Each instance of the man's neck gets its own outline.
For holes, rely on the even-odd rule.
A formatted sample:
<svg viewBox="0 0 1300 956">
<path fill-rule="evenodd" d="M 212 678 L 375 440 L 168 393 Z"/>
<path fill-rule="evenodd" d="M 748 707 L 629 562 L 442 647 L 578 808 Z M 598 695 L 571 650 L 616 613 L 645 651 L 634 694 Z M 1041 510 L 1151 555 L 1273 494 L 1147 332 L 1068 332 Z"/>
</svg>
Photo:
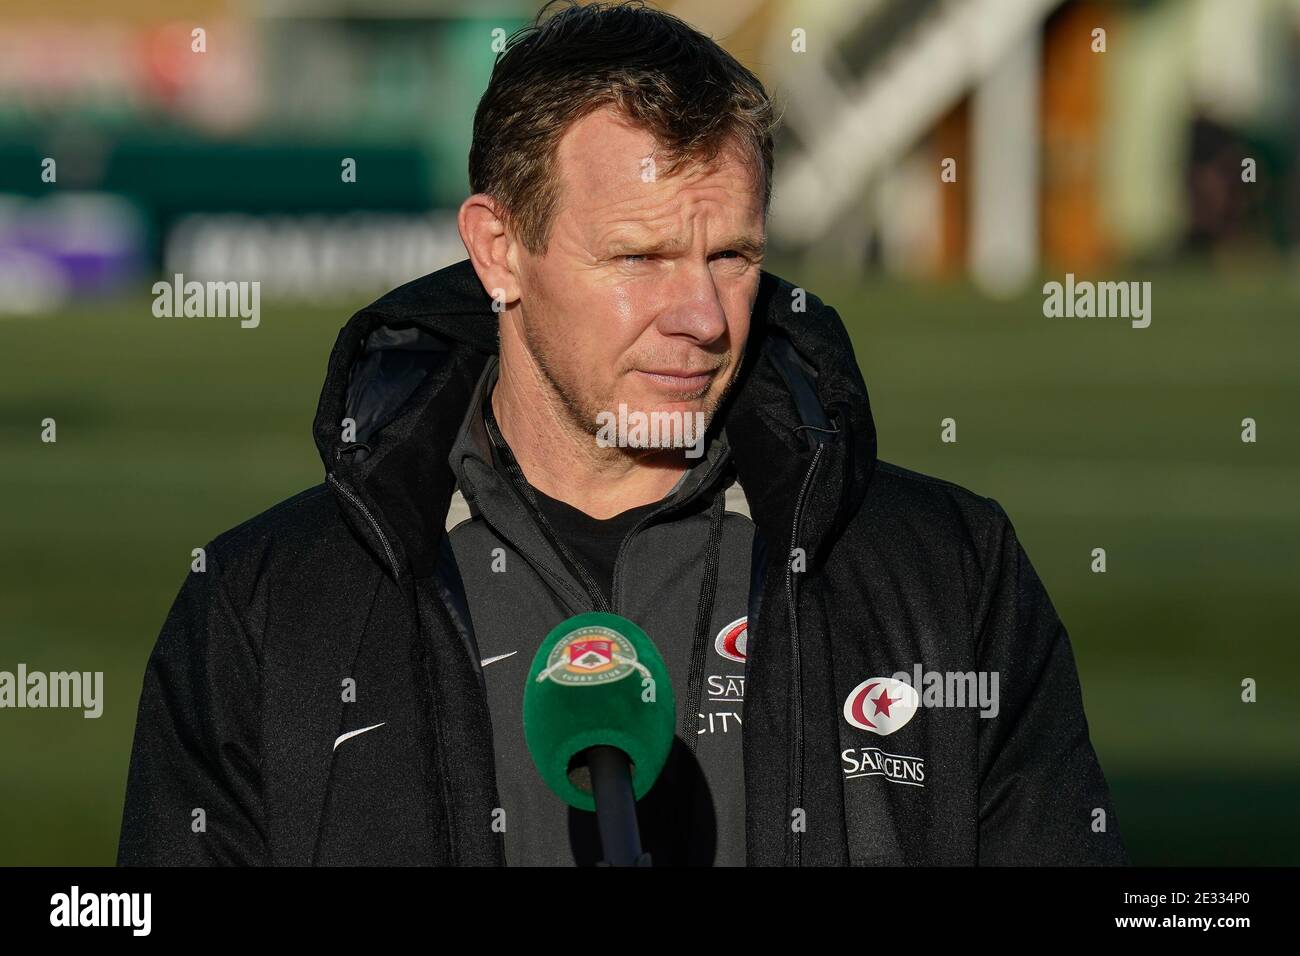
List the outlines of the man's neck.
<svg viewBox="0 0 1300 956">
<path fill-rule="evenodd" d="M 599 447 L 593 434 L 577 427 L 558 399 L 539 401 L 532 381 L 527 390 L 502 367 L 489 401 L 499 429 L 529 484 L 549 497 L 562 501 L 597 519 L 610 518 L 629 509 L 660 500 L 677 484 L 686 469 L 684 453 L 681 449 L 656 452 L 634 457 L 624 449 Z"/>
</svg>

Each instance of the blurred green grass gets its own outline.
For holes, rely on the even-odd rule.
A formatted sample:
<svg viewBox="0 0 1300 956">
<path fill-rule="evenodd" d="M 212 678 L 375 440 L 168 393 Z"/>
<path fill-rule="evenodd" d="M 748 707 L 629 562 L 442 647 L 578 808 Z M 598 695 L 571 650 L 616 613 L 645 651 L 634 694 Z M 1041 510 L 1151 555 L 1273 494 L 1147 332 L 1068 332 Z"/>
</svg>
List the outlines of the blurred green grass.
<svg viewBox="0 0 1300 956">
<path fill-rule="evenodd" d="M 1095 745 L 1115 792 L 1120 826 L 1136 863 L 1300 863 L 1300 656 L 1296 591 L 1300 573 L 1300 283 L 1278 271 L 1219 276 L 1207 270 L 1142 271 L 1153 283 L 1153 325 L 1140 331 L 1121 320 L 1045 319 L 1037 292 L 1006 302 L 988 302 L 960 284 L 919 286 L 772 267 L 836 307 L 850 329 L 873 401 L 882 458 L 963 484 L 1005 506 L 1071 634 Z M 109 864 L 113 860 L 141 672 L 196 546 L 323 477 L 309 428 L 334 334 L 357 303 L 319 310 L 264 304 L 260 328 L 243 330 L 231 319 L 156 319 L 144 297 L 77 307 L 44 319 L 0 319 L 0 668 L 103 670 L 107 705 L 97 721 L 66 711 L 0 711 L 0 864 Z M 58 422 L 57 444 L 40 442 L 40 421 L 49 416 Z M 1259 703 L 1239 702 L 1243 677 L 1258 681 Z M 1240 442 L 1241 418 L 1258 421 L 1259 443 Z M 958 442 L 940 443 L 940 420 L 956 418 Z M 1107 549 L 1107 574 L 1089 571 L 1094 547 Z"/>
</svg>

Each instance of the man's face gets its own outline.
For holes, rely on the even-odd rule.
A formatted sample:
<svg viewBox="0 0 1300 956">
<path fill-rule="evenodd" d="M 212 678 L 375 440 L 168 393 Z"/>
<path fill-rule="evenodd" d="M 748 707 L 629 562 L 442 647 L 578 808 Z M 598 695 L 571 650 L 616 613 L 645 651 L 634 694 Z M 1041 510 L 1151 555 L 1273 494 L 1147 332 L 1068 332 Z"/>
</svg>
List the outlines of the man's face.
<svg viewBox="0 0 1300 956">
<path fill-rule="evenodd" d="M 653 175 L 654 139 L 606 109 L 577 121 L 560 141 L 556 160 L 562 193 L 545 255 L 535 256 L 517 244 L 521 337 L 534 363 L 578 428 L 594 434 L 599 412 L 617 412 L 621 402 L 631 411 L 703 412 L 710 417 L 737 374 L 758 287 L 764 238 L 763 215 L 756 177 L 727 149 L 708 167 L 687 164 L 669 179 Z"/>
</svg>

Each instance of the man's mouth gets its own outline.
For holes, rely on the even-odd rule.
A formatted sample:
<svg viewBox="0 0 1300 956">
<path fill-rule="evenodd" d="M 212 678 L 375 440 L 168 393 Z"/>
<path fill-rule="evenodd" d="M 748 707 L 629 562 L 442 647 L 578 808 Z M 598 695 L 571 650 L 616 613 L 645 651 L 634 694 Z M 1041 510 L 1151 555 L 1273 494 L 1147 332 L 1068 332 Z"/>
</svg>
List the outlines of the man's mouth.
<svg viewBox="0 0 1300 956">
<path fill-rule="evenodd" d="M 657 369 L 653 370 L 637 370 L 638 374 L 661 389 L 679 395 L 688 395 L 694 393 L 701 393 L 707 389 L 718 369 L 700 371 L 681 369 Z"/>
</svg>

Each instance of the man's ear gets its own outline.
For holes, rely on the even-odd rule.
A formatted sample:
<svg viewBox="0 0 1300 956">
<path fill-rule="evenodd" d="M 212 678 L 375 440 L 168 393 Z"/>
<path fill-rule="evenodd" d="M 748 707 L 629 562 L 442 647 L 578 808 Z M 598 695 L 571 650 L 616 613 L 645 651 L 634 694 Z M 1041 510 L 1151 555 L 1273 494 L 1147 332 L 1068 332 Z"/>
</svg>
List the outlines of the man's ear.
<svg viewBox="0 0 1300 956">
<path fill-rule="evenodd" d="M 462 204 L 458 213 L 458 228 L 468 255 L 484 289 L 502 308 L 520 299 L 520 287 L 511 248 L 513 239 L 502 218 L 495 200 L 487 194 L 477 193 L 468 197 Z"/>
</svg>

